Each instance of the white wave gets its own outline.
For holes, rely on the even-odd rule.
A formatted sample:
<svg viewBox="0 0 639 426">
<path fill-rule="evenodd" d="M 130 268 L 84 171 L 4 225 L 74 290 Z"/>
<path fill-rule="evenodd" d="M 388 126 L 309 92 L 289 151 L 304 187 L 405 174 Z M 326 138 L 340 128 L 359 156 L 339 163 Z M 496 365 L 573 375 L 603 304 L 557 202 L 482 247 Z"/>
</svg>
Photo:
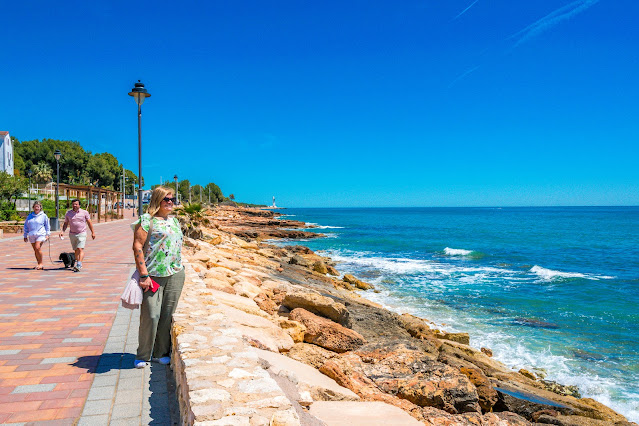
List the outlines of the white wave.
<svg viewBox="0 0 639 426">
<path fill-rule="evenodd" d="M 311 226 L 315 229 L 342 229 L 345 227 L 336 226 L 320 225 L 316 223 L 308 222 L 305 224 Z"/>
<path fill-rule="evenodd" d="M 473 250 L 460 249 L 456 249 L 447 247 L 443 250 L 445 254 L 451 256 L 467 256 L 471 254 L 472 254 Z"/>
<path fill-rule="evenodd" d="M 442 275 L 447 277 L 456 274 L 467 274 L 486 273 L 501 276 L 505 274 L 512 275 L 517 273 L 514 271 L 491 267 L 463 267 L 437 262 L 430 260 L 421 260 L 406 258 L 393 258 L 377 256 L 373 253 L 369 252 L 353 252 L 347 250 L 327 251 L 327 253 L 333 260 L 357 267 L 366 267 L 373 268 L 396 274 L 432 274 L 435 276 Z"/>
<path fill-rule="evenodd" d="M 574 272 L 565 272 L 557 271 L 541 267 L 542 266 L 535 265 L 529 271 L 539 276 L 543 280 L 548 281 L 552 281 L 557 279 L 568 278 L 581 278 L 594 280 L 607 279 L 613 279 L 616 277 L 606 276 L 601 276 L 589 274 L 585 274 Z"/>
</svg>

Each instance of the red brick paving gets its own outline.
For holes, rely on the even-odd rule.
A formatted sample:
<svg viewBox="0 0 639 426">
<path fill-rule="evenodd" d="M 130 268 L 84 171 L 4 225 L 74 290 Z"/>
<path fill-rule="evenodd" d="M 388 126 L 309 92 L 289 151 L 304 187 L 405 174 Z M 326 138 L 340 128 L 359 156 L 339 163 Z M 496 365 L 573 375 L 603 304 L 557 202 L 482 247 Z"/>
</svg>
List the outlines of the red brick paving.
<svg viewBox="0 0 639 426">
<path fill-rule="evenodd" d="M 10 240 L 0 239 L 0 423 L 39 422 L 43 425 L 72 424 L 79 418 L 93 380 L 93 375 L 98 358 L 102 353 L 117 310 L 120 295 L 133 266 L 131 251 L 132 232 L 129 226 L 133 219 L 129 218 L 121 221 L 96 224 L 96 240 L 88 240 L 82 273 L 75 273 L 64 269 L 60 263 L 50 264 L 48 243 L 44 245 L 45 271 L 30 270 L 36 263 L 31 246 L 20 239 Z M 52 236 L 50 248 L 51 258 L 56 262 L 61 251 L 71 252 L 69 240 Z M 49 390 L 18 393 L 24 385 L 53 387 Z M 65 339 L 90 338 L 87 342 L 65 341 Z"/>
</svg>

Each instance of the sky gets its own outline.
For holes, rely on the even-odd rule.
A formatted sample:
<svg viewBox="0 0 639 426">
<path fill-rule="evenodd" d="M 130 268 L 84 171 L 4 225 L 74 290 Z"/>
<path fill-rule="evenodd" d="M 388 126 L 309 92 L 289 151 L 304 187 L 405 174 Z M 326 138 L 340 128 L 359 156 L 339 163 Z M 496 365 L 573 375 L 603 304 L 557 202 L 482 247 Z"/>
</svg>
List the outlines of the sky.
<svg viewBox="0 0 639 426">
<path fill-rule="evenodd" d="M 0 1 L 3 26 L 0 36 L 0 128 L 21 140 L 50 138 L 77 141 L 92 153 L 109 152 L 137 174 L 137 105 L 127 94 L 139 78 L 151 94 L 142 107 L 143 176 L 148 185 L 177 176 L 194 184 L 218 183 L 225 195 L 234 194 L 237 201 L 270 204 L 273 196 L 280 207 L 302 207 L 639 205 L 639 2 L 635 0 L 504 0 L 302 1 L 99 1 Z"/>
</svg>

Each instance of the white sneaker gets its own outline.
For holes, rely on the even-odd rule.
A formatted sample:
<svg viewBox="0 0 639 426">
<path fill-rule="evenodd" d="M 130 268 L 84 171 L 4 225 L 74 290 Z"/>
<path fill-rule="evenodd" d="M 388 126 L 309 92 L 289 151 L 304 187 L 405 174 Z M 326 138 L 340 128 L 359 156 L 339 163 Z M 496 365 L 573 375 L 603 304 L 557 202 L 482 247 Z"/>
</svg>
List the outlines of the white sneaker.
<svg viewBox="0 0 639 426">
<path fill-rule="evenodd" d="M 147 362 L 143 360 L 136 360 L 138 359 L 134 360 L 134 367 L 139 369 L 147 366 Z"/>
<path fill-rule="evenodd" d="M 152 361 L 155 362 L 159 363 L 163 365 L 166 365 L 170 364 L 170 357 L 166 356 L 168 357 L 154 358 L 153 357 Z"/>
</svg>

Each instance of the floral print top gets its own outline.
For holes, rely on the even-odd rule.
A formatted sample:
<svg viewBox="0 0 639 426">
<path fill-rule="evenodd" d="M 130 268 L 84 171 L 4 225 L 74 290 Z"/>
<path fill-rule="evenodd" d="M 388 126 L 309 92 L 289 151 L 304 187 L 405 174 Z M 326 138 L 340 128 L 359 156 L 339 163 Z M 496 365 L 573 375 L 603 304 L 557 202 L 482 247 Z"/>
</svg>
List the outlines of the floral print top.
<svg viewBox="0 0 639 426">
<path fill-rule="evenodd" d="M 178 220 L 174 217 L 170 217 L 165 220 L 163 218 L 153 217 L 153 226 L 151 235 L 149 239 L 148 248 L 145 253 L 145 261 L 149 275 L 157 277 L 165 277 L 170 276 L 182 270 L 183 268 L 181 256 L 181 252 L 183 241 L 183 237 Z M 130 226 L 134 229 L 140 222 L 143 229 L 148 232 L 151 218 L 149 214 L 144 214 Z"/>
</svg>

